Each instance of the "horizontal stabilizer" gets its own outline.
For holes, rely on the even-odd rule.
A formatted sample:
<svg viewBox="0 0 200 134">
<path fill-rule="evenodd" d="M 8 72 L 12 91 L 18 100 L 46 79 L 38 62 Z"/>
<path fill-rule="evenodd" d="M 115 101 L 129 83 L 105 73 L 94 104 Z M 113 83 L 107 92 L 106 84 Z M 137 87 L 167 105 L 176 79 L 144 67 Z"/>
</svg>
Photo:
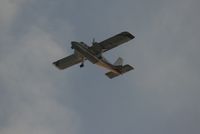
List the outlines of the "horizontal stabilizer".
<svg viewBox="0 0 200 134">
<path fill-rule="evenodd" d="M 109 77 L 111 79 L 125 73 L 134 69 L 133 67 L 127 64 L 128 65 L 125 65 L 122 67 L 121 74 L 115 73 L 111 71 L 106 73 L 105 75 Z"/>
<path fill-rule="evenodd" d="M 123 74 L 134 69 L 133 67 L 127 64 L 128 65 L 124 65 L 122 69 L 122 74 Z"/>
<path fill-rule="evenodd" d="M 109 77 L 111 79 L 118 76 L 120 74 L 113 73 L 115 72 L 109 71 L 111 72 L 107 72 L 105 75 Z"/>
</svg>

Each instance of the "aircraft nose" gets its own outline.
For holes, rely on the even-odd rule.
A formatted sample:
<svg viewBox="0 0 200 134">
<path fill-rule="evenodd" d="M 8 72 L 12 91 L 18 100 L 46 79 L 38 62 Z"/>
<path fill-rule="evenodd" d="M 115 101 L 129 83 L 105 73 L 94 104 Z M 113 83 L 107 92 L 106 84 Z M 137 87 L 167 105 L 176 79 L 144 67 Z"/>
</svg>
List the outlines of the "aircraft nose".
<svg viewBox="0 0 200 134">
<path fill-rule="evenodd" d="M 72 45 L 71 48 L 74 49 L 74 47 L 79 43 L 75 41 L 72 41 L 71 44 Z"/>
</svg>

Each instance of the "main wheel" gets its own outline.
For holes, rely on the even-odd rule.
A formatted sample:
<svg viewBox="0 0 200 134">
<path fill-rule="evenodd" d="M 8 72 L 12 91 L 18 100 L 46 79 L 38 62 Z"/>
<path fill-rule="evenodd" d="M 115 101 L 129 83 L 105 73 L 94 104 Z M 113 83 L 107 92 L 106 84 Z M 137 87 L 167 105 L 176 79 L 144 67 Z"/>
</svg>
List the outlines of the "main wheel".
<svg viewBox="0 0 200 134">
<path fill-rule="evenodd" d="M 83 62 L 80 66 L 80 68 L 84 67 L 84 66 Z"/>
</svg>

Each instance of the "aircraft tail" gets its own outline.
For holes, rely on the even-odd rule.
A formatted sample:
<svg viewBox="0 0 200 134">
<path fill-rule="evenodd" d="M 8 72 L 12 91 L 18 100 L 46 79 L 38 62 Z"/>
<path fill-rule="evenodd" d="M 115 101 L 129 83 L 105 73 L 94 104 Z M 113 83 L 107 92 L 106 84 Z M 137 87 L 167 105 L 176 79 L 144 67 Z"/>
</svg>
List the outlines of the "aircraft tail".
<svg viewBox="0 0 200 134">
<path fill-rule="evenodd" d="M 116 73 L 111 71 L 106 73 L 105 75 L 111 79 L 125 73 L 134 69 L 135 68 L 131 66 L 127 64 L 128 65 L 124 65 L 121 70 L 121 73 Z"/>
<path fill-rule="evenodd" d="M 123 65 L 123 60 L 120 56 L 114 63 L 114 64 L 112 65 L 117 66 Z"/>
</svg>

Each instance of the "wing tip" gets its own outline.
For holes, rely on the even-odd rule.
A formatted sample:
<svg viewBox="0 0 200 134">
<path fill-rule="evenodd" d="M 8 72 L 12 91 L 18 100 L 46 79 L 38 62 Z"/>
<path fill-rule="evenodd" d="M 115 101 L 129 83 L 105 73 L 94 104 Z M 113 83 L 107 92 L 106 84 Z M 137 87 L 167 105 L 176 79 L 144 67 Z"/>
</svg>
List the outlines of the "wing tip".
<svg viewBox="0 0 200 134">
<path fill-rule="evenodd" d="M 58 61 L 56 62 L 51 63 L 57 68 L 60 70 L 62 70 L 64 69 L 59 66 L 59 62 Z"/>
<path fill-rule="evenodd" d="M 123 34 L 131 39 L 134 39 L 136 37 L 130 33 L 131 32 L 125 31 L 121 33 Z"/>
</svg>

